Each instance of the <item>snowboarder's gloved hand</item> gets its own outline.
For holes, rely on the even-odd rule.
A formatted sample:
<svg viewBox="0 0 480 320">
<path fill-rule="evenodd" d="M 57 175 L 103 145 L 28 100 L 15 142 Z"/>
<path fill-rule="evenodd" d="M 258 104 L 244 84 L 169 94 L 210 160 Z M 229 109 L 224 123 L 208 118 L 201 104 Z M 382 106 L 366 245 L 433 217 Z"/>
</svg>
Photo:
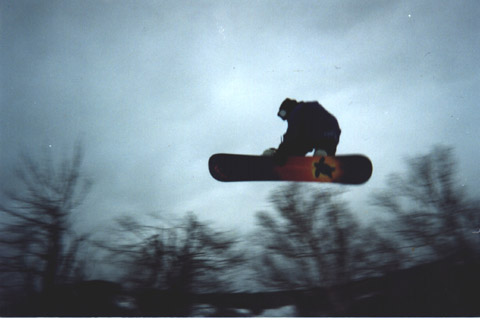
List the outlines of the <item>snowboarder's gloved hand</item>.
<svg viewBox="0 0 480 320">
<path fill-rule="evenodd" d="M 274 156 L 276 153 L 277 149 L 275 148 L 268 148 L 270 149 L 266 149 L 262 154 L 262 156 Z"/>
<path fill-rule="evenodd" d="M 266 149 L 262 154 L 262 156 L 271 157 L 272 157 L 275 164 L 278 165 L 282 166 L 286 163 L 287 159 L 287 155 L 282 152 L 277 152 L 279 151 L 275 148 L 268 148 L 270 149 Z"/>
</svg>

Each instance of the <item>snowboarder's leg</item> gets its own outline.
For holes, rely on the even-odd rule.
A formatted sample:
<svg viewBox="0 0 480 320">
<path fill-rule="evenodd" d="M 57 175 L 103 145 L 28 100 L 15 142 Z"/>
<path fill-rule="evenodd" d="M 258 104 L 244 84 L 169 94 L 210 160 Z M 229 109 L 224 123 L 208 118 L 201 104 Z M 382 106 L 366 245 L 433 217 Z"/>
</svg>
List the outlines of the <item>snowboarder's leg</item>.
<svg viewBox="0 0 480 320">
<path fill-rule="evenodd" d="M 274 149 L 273 155 L 274 161 L 277 165 L 282 166 L 287 162 L 288 157 L 293 156 L 305 156 L 308 152 L 312 151 L 313 148 L 306 145 L 306 144 L 300 142 L 298 143 L 281 143 L 278 149 Z M 271 153 L 270 149 L 264 151 L 264 155 L 269 155 Z"/>
</svg>

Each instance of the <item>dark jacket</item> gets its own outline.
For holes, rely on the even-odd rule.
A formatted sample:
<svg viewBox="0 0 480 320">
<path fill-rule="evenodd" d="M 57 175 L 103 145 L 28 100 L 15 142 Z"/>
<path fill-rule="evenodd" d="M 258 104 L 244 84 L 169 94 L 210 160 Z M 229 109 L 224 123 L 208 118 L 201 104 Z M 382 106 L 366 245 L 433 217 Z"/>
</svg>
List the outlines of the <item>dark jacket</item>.
<svg viewBox="0 0 480 320">
<path fill-rule="evenodd" d="M 304 155 L 316 148 L 320 148 L 325 150 L 330 154 L 329 150 L 333 148 L 334 155 L 340 137 L 341 131 L 337 119 L 317 102 L 298 102 L 297 106 L 292 110 L 287 119 L 288 123 L 288 127 L 287 131 L 283 137 L 283 141 L 280 145 L 277 152 L 289 155 Z"/>
</svg>

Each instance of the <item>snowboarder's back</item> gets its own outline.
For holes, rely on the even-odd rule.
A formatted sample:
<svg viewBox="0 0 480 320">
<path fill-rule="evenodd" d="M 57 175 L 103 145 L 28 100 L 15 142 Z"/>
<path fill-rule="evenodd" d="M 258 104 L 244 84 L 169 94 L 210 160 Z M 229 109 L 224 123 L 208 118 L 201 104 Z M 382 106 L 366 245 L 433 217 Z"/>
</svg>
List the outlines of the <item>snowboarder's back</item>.
<svg viewBox="0 0 480 320">
<path fill-rule="evenodd" d="M 316 101 L 310 102 L 298 102 L 295 100 L 287 98 L 282 103 L 279 109 L 278 116 L 289 123 L 287 131 L 283 137 L 283 140 L 274 154 L 278 158 L 284 158 L 290 156 L 303 156 L 314 149 L 316 154 L 335 155 L 341 132 L 337 119 L 320 104 Z"/>
</svg>

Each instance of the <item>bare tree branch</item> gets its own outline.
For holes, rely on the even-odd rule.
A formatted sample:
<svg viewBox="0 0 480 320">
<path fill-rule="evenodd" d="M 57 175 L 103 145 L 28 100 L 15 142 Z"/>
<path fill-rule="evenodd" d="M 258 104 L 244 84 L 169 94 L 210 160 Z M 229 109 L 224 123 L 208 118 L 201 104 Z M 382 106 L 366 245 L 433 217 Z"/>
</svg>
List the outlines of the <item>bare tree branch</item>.
<svg viewBox="0 0 480 320">
<path fill-rule="evenodd" d="M 428 153 L 408 160 L 406 174 L 397 174 L 387 182 L 388 189 L 374 196 L 374 202 L 378 207 L 383 208 L 392 215 L 394 228 L 397 236 L 404 242 L 404 246 L 416 251 L 412 258 L 419 261 L 436 259 L 444 257 L 459 251 L 474 251 L 469 235 L 468 228 L 472 221 L 472 217 L 479 214 L 479 207 L 474 205 L 466 196 L 455 179 L 456 167 L 452 148 L 437 146 Z M 420 248 L 424 250 L 415 250 Z"/>
<path fill-rule="evenodd" d="M 81 167 L 83 159 L 83 149 L 80 144 L 76 144 L 71 159 L 64 159 L 58 167 L 50 156 L 43 161 L 37 161 L 32 156 L 23 155 L 19 166 L 15 171 L 17 181 L 21 187 L 15 189 L 11 187 L 3 191 L 6 199 L 4 204 L 0 204 L 1 228 L 0 242 L 6 246 L 2 253 L 0 265 L 1 272 L 20 273 L 27 273 L 25 279 L 36 283 L 41 282 L 40 291 L 46 291 L 57 283 L 68 278 L 77 262 L 77 254 L 81 244 L 85 240 L 85 236 L 75 237 L 71 228 L 71 218 L 76 208 L 81 204 L 88 192 L 91 182 L 83 178 Z M 32 287 L 32 283 L 24 285 Z"/>
</svg>

